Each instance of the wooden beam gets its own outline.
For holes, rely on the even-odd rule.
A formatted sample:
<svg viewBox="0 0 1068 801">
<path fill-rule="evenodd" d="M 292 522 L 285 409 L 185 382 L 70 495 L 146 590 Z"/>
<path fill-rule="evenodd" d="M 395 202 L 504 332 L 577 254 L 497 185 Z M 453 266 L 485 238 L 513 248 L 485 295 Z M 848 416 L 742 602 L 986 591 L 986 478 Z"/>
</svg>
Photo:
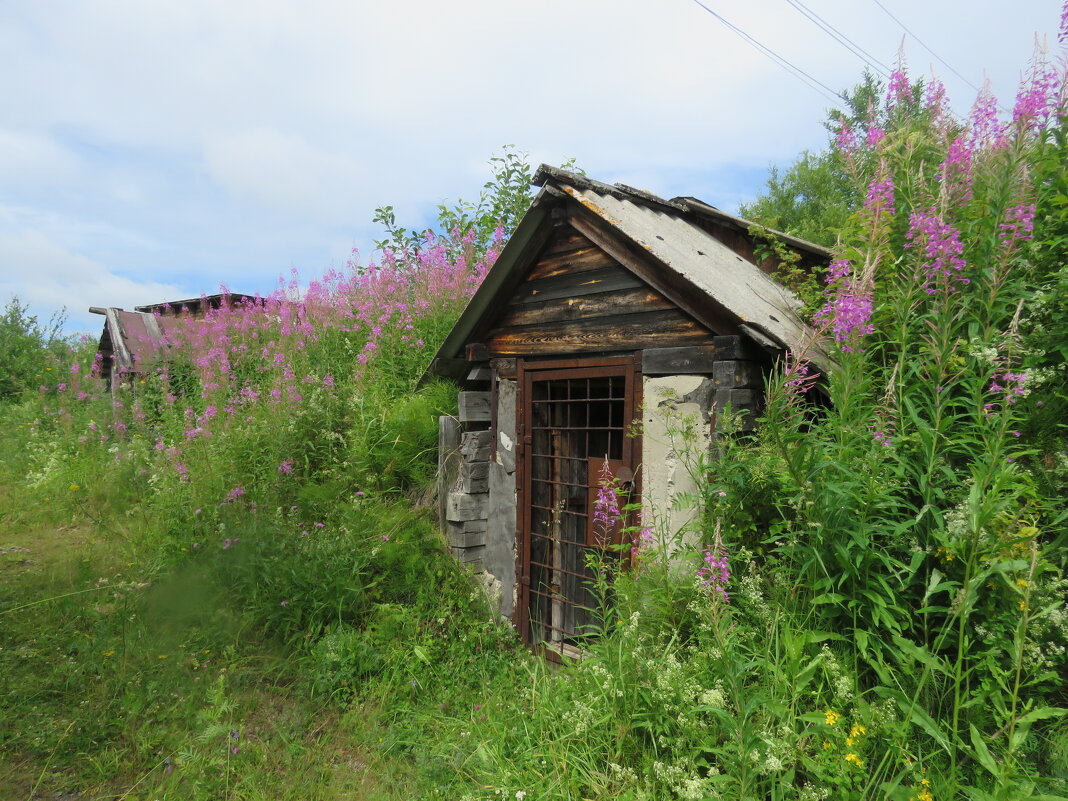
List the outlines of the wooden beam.
<svg viewBox="0 0 1068 801">
<path fill-rule="evenodd" d="M 490 332 L 488 346 L 494 356 L 522 356 L 543 354 L 609 352 L 614 351 L 638 351 L 650 345 L 666 346 L 692 344 L 708 344 L 712 338 L 709 332 L 677 309 L 579 320 L 561 326 L 558 322 L 501 329 Z"/>
<path fill-rule="evenodd" d="M 490 413 L 490 391 L 463 391 L 458 394 L 458 405 L 459 409 L 458 416 L 461 423 L 484 422 L 489 422 L 491 418 Z"/>
<path fill-rule="evenodd" d="M 649 287 L 634 288 L 533 303 L 518 304 L 510 307 L 500 319 L 497 327 L 501 328 L 550 322 L 571 321 L 581 319 L 670 309 L 675 307 L 671 302 Z"/>
<path fill-rule="evenodd" d="M 646 349 L 642 352 L 642 373 L 647 376 L 660 375 L 684 375 L 688 374 L 709 375 L 713 374 L 717 353 L 715 345 L 703 345 L 684 347 L 652 348 Z"/>
<path fill-rule="evenodd" d="M 546 301 L 641 287 L 643 282 L 629 271 L 617 265 L 613 265 L 586 272 L 560 275 L 555 277 L 526 282 L 517 287 L 511 302 L 515 304 L 520 304 Z"/>
<path fill-rule="evenodd" d="M 576 203 L 570 205 L 570 222 L 573 227 L 600 247 L 622 265 L 659 291 L 679 307 L 716 333 L 729 334 L 738 332 L 737 322 L 732 315 L 717 304 L 704 292 L 673 270 L 661 264 L 648 252 L 614 232 L 607 230 L 608 226 L 600 217 Z"/>
</svg>

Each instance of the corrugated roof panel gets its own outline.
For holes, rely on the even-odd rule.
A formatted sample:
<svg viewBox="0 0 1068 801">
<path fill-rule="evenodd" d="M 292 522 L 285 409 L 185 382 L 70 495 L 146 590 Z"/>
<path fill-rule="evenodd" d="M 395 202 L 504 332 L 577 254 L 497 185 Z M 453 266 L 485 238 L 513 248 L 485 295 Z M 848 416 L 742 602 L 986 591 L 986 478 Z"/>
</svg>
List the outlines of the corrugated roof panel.
<svg viewBox="0 0 1068 801">
<path fill-rule="evenodd" d="M 741 257 L 724 244 L 682 216 L 665 209 L 632 202 L 616 195 L 599 192 L 591 188 L 581 189 L 565 185 L 561 188 L 588 209 L 604 219 L 663 264 L 676 272 L 740 320 L 762 331 L 785 348 L 793 349 L 812 340 L 812 331 L 800 318 L 801 301 L 791 291 L 772 279 L 751 262 Z"/>
</svg>

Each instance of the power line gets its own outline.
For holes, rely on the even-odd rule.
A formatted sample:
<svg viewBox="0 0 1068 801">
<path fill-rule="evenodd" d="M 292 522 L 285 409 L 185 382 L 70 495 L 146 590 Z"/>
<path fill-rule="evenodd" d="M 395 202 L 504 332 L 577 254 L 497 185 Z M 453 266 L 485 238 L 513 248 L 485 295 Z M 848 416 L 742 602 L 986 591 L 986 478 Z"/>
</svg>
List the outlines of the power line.
<svg viewBox="0 0 1068 801">
<path fill-rule="evenodd" d="M 889 78 L 890 68 L 869 53 L 836 28 L 798 0 L 786 0 L 789 4 L 862 61 L 868 66 L 880 73 L 885 77 Z"/>
<path fill-rule="evenodd" d="M 943 65 L 975 91 L 979 93 L 981 90 L 943 59 L 929 47 L 914 33 L 886 8 L 880 0 L 872 0 L 878 6 L 909 35 Z"/>
<path fill-rule="evenodd" d="M 741 37 L 754 47 L 815 90 L 823 94 L 834 103 L 839 100 L 847 101 L 846 97 L 827 86 L 766 46 L 744 31 L 730 22 L 699 0 L 692 0 L 699 6 L 718 20 L 732 31 Z"/>
</svg>

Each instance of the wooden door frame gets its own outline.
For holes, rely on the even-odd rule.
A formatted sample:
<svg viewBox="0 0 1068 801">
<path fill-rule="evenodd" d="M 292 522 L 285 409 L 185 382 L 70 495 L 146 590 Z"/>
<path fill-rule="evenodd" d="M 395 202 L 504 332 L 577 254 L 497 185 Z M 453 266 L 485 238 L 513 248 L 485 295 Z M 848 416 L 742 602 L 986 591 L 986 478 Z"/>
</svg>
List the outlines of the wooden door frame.
<svg viewBox="0 0 1068 801">
<path fill-rule="evenodd" d="M 555 378 L 575 378 L 593 371 L 595 375 L 622 375 L 630 380 L 633 394 L 626 399 L 625 414 L 630 411 L 627 427 L 640 418 L 643 391 L 642 352 L 637 351 L 630 355 L 586 358 L 563 357 L 552 359 L 516 359 L 516 408 L 515 412 L 517 445 L 515 574 L 517 591 L 512 622 L 526 644 L 531 647 L 529 627 L 531 534 L 530 530 L 529 487 L 532 465 L 530 419 L 529 408 L 531 385 L 534 380 L 551 380 Z M 640 435 L 624 439 L 624 454 L 629 451 L 631 466 L 634 471 L 633 497 L 641 499 L 641 481 L 640 470 L 642 441 Z M 550 649 L 541 649 L 546 657 L 558 660 L 560 656 Z"/>
</svg>

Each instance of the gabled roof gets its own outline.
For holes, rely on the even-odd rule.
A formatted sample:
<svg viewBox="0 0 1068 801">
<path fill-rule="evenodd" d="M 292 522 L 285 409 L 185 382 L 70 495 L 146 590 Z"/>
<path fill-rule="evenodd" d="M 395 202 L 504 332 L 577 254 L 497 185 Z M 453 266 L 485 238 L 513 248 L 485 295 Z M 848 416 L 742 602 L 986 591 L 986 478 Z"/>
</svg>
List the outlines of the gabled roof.
<svg viewBox="0 0 1068 801">
<path fill-rule="evenodd" d="M 725 322 L 771 350 L 793 350 L 805 343 L 808 357 L 820 365 L 827 357 L 813 342 L 813 333 L 800 317 L 801 299 L 723 241 L 751 237 L 748 222 L 692 198 L 666 199 L 622 184 L 610 185 L 567 171 L 543 165 L 535 173 L 534 182 L 543 188 L 441 347 L 431 369 L 440 374 L 456 374 L 465 344 L 484 330 L 501 308 L 500 299 L 515 288 L 545 239 L 553 217 L 567 217 L 572 223 L 585 226 L 584 233 L 607 232 L 611 237 L 598 242 L 624 265 L 635 270 L 684 310 L 712 330 L 721 330 Z M 812 262 L 828 260 L 830 252 L 815 244 L 772 232 Z"/>
</svg>

